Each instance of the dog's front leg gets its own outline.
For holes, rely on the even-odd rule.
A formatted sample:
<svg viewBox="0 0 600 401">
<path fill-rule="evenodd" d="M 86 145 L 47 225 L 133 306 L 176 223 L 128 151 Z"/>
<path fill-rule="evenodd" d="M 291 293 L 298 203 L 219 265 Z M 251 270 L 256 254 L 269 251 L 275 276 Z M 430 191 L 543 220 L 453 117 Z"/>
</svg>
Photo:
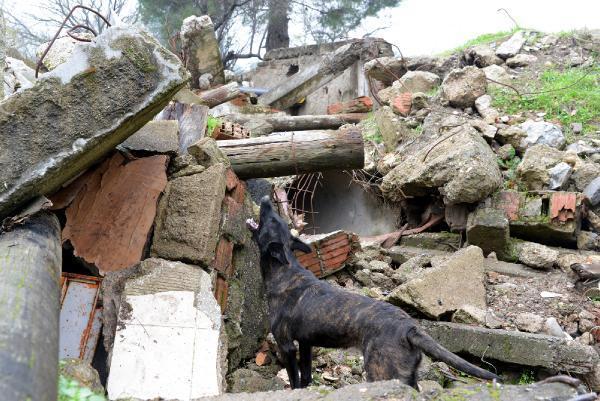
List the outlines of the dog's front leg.
<svg viewBox="0 0 600 401">
<path fill-rule="evenodd" d="M 287 371 L 290 383 L 292 389 L 300 388 L 300 380 L 297 360 L 296 359 L 297 354 L 297 350 L 293 342 L 289 343 L 283 344 L 278 343 L 282 359 L 283 364 Z"/>
<path fill-rule="evenodd" d="M 311 373 L 312 367 L 312 350 L 311 345 L 305 342 L 300 342 L 299 347 L 299 352 L 300 356 L 299 361 L 299 366 L 301 378 L 300 379 L 300 387 L 303 388 L 308 386 L 312 381 L 312 377 Z"/>
</svg>

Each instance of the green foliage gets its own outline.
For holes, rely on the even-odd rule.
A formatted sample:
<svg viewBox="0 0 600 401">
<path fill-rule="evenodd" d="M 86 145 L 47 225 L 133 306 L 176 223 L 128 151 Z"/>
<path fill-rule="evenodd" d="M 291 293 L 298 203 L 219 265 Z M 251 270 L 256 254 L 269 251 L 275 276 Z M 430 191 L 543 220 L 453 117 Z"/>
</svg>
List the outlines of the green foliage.
<svg viewBox="0 0 600 401">
<path fill-rule="evenodd" d="M 508 190 L 512 189 L 521 190 L 520 185 L 517 179 L 516 169 L 521 161 L 519 157 L 515 155 L 514 149 L 513 148 L 511 158 L 507 160 L 504 160 L 500 158 L 497 159 L 498 165 L 503 169 L 507 170 L 506 179 L 504 183 L 504 189 Z"/>
<path fill-rule="evenodd" d="M 520 385 L 524 385 L 531 384 L 535 382 L 535 373 L 534 371 L 529 369 L 530 370 L 525 369 L 521 374 L 518 380 L 518 384 Z"/>
<path fill-rule="evenodd" d="M 378 125 L 374 115 L 371 111 L 363 121 L 361 121 L 361 125 L 363 128 L 362 133 L 363 139 L 374 142 L 378 144 L 383 142 L 383 138 Z"/>
<path fill-rule="evenodd" d="M 58 401 L 107 401 L 103 395 L 93 393 L 89 388 L 81 386 L 77 381 L 68 378 L 60 374 L 58 382 Z"/>
<path fill-rule="evenodd" d="M 520 30 L 520 28 L 515 28 L 510 31 L 504 31 L 493 33 L 489 33 L 483 34 L 473 39 L 469 40 L 462 45 L 455 48 L 442 53 L 442 55 L 450 55 L 456 53 L 461 52 L 468 48 L 473 46 L 487 44 L 501 40 L 509 37 L 516 32 Z"/>
<path fill-rule="evenodd" d="M 206 134 L 207 136 L 211 136 L 214 129 L 218 126 L 222 124 L 222 121 L 218 118 L 216 118 L 212 116 L 208 116 L 207 123 L 207 129 Z"/>
<path fill-rule="evenodd" d="M 525 111 L 538 112 L 546 112 L 544 119 L 561 123 L 568 138 L 570 131 L 570 123 L 578 122 L 583 124 L 583 134 L 595 131 L 593 124 L 600 122 L 600 67 L 596 66 L 591 69 L 573 68 L 562 71 L 555 69 L 549 69 L 543 72 L 537 82 L 531 80 L 523 85 L 522 92 L 536 92 L 531 95 L 517 96 L 515 92 L 507 88 L 491 88 L 494 106 L 509 114 L 514 114 Z"/>
</svg>

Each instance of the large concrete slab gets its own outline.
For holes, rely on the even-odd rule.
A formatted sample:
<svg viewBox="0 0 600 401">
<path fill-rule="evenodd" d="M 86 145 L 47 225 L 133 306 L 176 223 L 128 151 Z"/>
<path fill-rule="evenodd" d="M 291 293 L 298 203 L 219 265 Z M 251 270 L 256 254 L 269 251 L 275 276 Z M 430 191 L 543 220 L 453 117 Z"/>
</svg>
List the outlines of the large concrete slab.
<svg viewBox="0 0 600 401">
<path fill-rule="evenodd" d="M 157 398 L 185 400 L 222 393 L 226 346 L 222 332 L 221 312 L 212 292 L 210 275 L 197 266 L 157 259 L 149 259 L 143 262 L 145 274 L 126 281 L 119 314 L 116 337 L 113 348 L 110 373 L 107 387 L 109 399 L 129 398 L 152 399 Z"/>
<path fill-rule="evenodd" d="M 151 119 L 188 80 L 189 75 L 177 57 L 169 52 L 147 33 L 129 27 L 118 25 L 108 29 L 90 43 L 77 45 L 70 59 L 36 81 L 32 88 L 17 92 L 0 103 L 0 209 L 0 218 L 4 217 L 35 196 L 50 194 L 95 162 Z"/>
</svg>

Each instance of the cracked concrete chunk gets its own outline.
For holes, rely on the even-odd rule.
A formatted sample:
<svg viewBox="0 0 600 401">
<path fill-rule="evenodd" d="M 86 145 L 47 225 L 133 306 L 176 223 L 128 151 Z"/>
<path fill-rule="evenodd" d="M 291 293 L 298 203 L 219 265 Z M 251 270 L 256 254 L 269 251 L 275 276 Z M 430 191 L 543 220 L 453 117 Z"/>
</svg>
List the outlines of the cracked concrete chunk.
<svg viewBox="0 0 600 401">
<path fill-rule="evenodd" d="M 51 193 L 102 157 L 151 119 L 187 81 L 189 75 L 179 60 L 145 32 L 124 26 L 113 26 L 88 44 L 76 46 L 70 59 L 50 72 L 41 76 L 31 88 L 15 93 L 0 104 L 0 166 L 0 219 L 34 197 Z"/>
<path fill-rule="evenodd" d="M 210 275 L 197 266 L 157 259 L 148 259 L 143 262 L 145 274 L 127 280 L 122 297 L 107 389 L 110 399 L 130 398 L 151 399 L 157 398 L 187 400 L 206 396 L 217 395 L 222 392 L 224 384 L 226 342 L 222 330 L 221 311 L 213 295 Z"/>
<path fill-rule="evenodd" d="M 221 218 L 221 206 L 225 193 L 225 166 L 221 164 L 215 164 L 199 174 L 190 175 L 176 178 L 170 181 L 160 202 L 156 220 L 155 232 L 151 251 L 152 255 L 172 260 L 180 260 L 206 266 L 214 259 L 218 236 L 219 225 Z"/>
<path fill-rule="evenodd" d="M 176 155 L 178 153 L 179 143 L 178 135 L 179 133 L 179 126 L 177 121 L 173 120 L 163 120 L 159 121 L 150 121 L 120 145 L 128 150 L 139 151 L 143 151 L 155 153 L 163 153 Z"/>
</svg>

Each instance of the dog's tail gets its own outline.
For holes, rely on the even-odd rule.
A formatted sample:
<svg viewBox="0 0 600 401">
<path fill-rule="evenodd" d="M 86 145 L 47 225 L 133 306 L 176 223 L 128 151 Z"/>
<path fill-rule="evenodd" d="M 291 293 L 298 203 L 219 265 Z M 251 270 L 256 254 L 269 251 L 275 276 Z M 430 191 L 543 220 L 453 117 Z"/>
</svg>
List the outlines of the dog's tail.
<svg viewBox="0 0 600 401">
<path fill-rule="evenodd" d="M 444 362 L 453 367 L 461 371 L 470 375 L 484 379 L 491 380 L 495 379 L 499 381 L 501 380 L 499 376 L 488 371 L 480 368 L 470 363 L 446 349 L 439 344 L 419 327 L 415 326 L 408 337 L 410 343 L 414 346 L 420 349 L 427 355 Z"/>
</svg>

